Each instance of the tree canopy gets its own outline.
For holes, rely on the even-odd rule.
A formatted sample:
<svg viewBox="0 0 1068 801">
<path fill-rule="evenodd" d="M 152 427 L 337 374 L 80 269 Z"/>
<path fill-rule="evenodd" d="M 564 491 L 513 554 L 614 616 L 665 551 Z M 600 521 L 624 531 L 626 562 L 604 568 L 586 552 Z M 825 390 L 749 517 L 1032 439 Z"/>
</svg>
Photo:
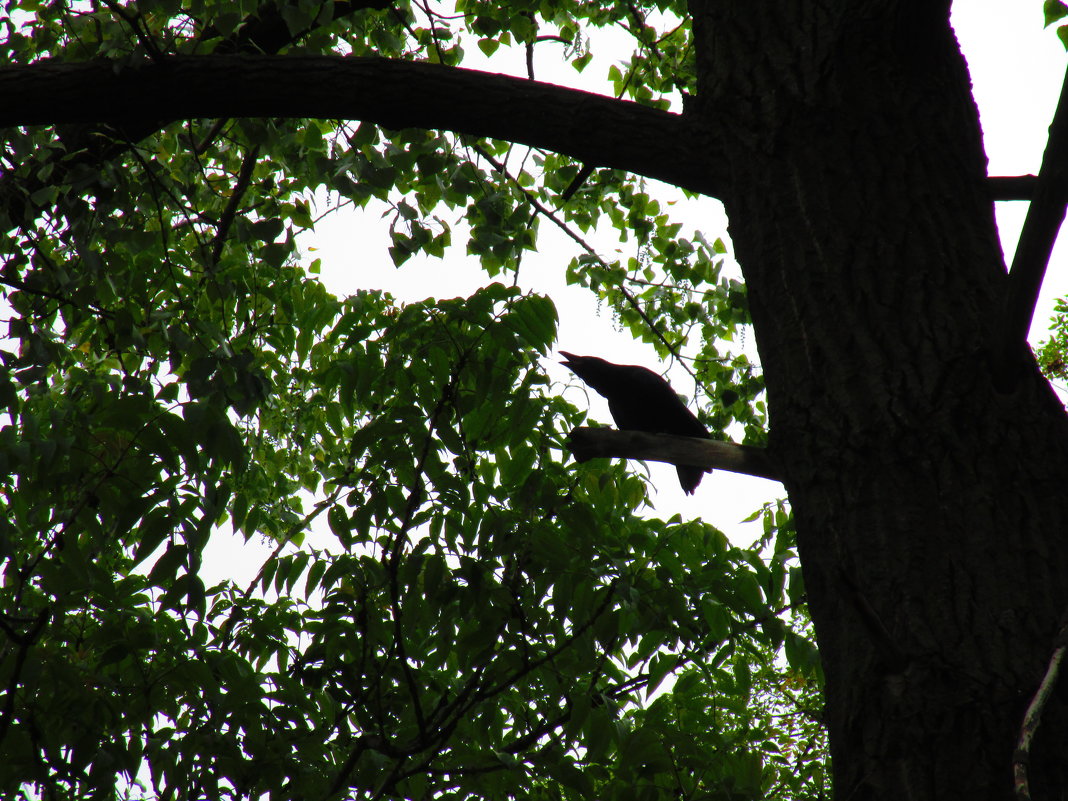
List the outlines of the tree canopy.
<svg viewBox="0 0 1068 801">
<path fill-rule="evenodd" d="M 464 48 L 551 48 L 581 69 L 590 57 L 586 27 L 625 26 L 637 41 L 632 62 L 614 75 L 618 93 L 658 110 L 692 79 L 692 42 L 680 9 L 458 5 L 455 15 L 408 4 L 10 4 L 3 43 L 7 63 L 128 75 L 151 65 L 180 70 L 181 58 L 215 54 L 208 86 L 172 74 L 171 90 L 122 98 L 117 114 L 100 94 L 59 125 L 6 128 L 2 154 L 3 282 L 11 332 L 3 347 L 3 633 L 0 785 L 41 797 L 499 798 L 736 796 L 815 797 L 827 784 L 819 720 L 818 677 L 786 506 L 764 510 L 764 539 L 751 549 L 734 548 L 712 524 L 643 514 L 648 486 L 620 464 L 570 462 L 563 439 L 583 413 L 560 399 L 538 365 L 555 340 L 553 300 L 506 285 L 545 222 L 577 234 L 608 223 L 640 248 L 641 259 L 620 262 L 580 249 L 567 271 L 618 313 L 620 323 L 668 356 L 685 350 L 706 389 L 703 417 L 719 432 L 734 424 L 755 444 L 764 440 L 760 374 L 727 344 L 748 321 L 741 284 L 719 276 L 722 242 L 683 236 L 634 174 L 479 135 L 486 112 L 466 135 L 400 127 L 429 109 L 442 74 L 420 68 L 461 63 Z M 402 305 L 380 291 L 332 297 L 297 246 L 327 197 L 330 204 L 387 210 L 396 265 L 421 252 L 439 257 L 454 243 L 449 211 L 470 231 L 460 246 L 488 272 L 487 285 L 470 297 Z M 266 83 L 280 110 L 243 118 L 240 97 L 217 82 L 277 52 L 291 65 L 316 53 L 387 57 L 416 73 L 356 78 L 355 93 L 393 79 L 378 103 L 397 124 L 301 118 L 297 90 Z M 276 546 L 252 584 L 204 583 L 201 556 L 213 533 L 230 528 Z M 52 90 L 46 117 L 88 100 Z M 217 112 L 179 110 L 184 98 L 218 103 Z M 515 80 L 502 86 L 520 113 L 527 101 Z M 332 61 L 328 69 L 378 67 L 377 62 Z M 36 94 L 20 75 L 24 101 Z"/>
<path fill-rule="evenodd" d="M 987 180 L 978 121 L 944 3 L 586 3 L 226 2 L 10 2 L 0 38 L 0 254 L 9 333 L 1 348 L 3 514 L 0 518 L 0 788 L 38 798 L 827 798 L 833 784 L 841 798 L 1006 796 L 1020 720 L 1044 673 L 1068 599 L 1064 585 L 1067 463 L 1064 412 L 1013 330 L 1020 279 L 1007 285 L 990 198 L 1021 191 L 1043 209 L 1063 196 L 1057 171 L 1005 185 Z M 550 224 L 575 242 L 566 275 L 616 315 L 620 327 L 693 374 L 713 465 L 781 478 L 791 498 L 753 512 L 764 534 L 750 549 L 732 545 L 712 521 L 652 516 L 648 482 L 622 462 L 572 460 L 570 434 L 587 419 L 544 375 L 559 321 L 553 299 L 517 285 L 519 266 Z M 471 296 L 404 303 L 377 289 L 334 297 L 298 237 L 334 206 L 381 214 L 394 264 L 460 249 L 487 274 Z M 745 283 L 724 274 L 722 232 L 686 233 L 647 188 L 652 178 L 725 200 Z M 614 97 L 537 81 L 545 57 L 586 69 L 601 29 L 627 32 L 634 52 L 609 72 Z M 232 530 L 271 547 L 253 582 L 205 581 L 203 554 L 213 536 Z M 1063 787 L 1055 743 L 1068 726 L 1065 699 L 1053 699 L 1030 763 L 1037 788 Z M 520 52 L 527 75 L 508 77 L 466 68 L 476 50 L 480 60 Z M 585 237 L 609 227 L 633 255 L 604 254 Z M 648 454 L 659 446 L 622 436 L 601 453 Z M 739 345 L 751 325 L 761 351 L 759 368 Z M 1056 336 L 1041 357 L 1051 375 L 1065 346 Z"/>
</svg>

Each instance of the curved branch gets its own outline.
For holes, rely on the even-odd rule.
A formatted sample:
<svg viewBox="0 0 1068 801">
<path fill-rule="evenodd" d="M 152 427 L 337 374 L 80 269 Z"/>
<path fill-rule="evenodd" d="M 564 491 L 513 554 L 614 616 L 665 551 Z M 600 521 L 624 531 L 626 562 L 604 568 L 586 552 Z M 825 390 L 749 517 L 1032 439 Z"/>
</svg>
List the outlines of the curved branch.
<svg viewBox="0 0 1068 801">
<path fill-rule="evenodd" d="M 600 457 L 618 457 L 667 462 L 672 464 L 726 470 L 781 481 L 783 474 L 765 449 L 700 438 L 600 428 L 579 427 L 572 430 L 567 441 L 568 448 L 578 463 Z"/>
<path fill-rule="evenodd" d="M 0 66 L 0 126 L 106 122 L 124 127 L 147 121 L 221 117 L 301 117 L 366 120 L 390 128 L 429 128 L 500 139 L 564 153 L 589 164 L 629 171 L 705 194 L 721 194 L 727 165 L 715 160 L 683 116 L 630 102 L 526 79 L 436 64 L 385 59 L 303 55 L 286 56 L 226 54 L 170 57 L 164 62 L 131 67 L 108 61 L 66 63 L 53 61 L 24 66 Z"/>
<path fill-rule="evenodd" d="M 246 153 L 226 207 L 220 217 L 212 247 L 211 260 L 211 267 L 216 267 L 220 262 L 230 228 L 235 219 L 242 200 L 250 184 L 259 153 L 259 145 L 254 145 Z"/>
</svg>

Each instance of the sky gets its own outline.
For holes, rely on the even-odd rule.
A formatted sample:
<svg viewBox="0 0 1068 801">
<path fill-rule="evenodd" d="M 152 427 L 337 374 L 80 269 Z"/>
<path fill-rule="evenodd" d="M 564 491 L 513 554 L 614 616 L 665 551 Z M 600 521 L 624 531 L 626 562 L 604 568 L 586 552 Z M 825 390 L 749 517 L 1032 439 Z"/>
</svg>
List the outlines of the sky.
<svg viewBox="0 0 1068 801">
<path fill-rule="evenodd" d="M 968 62 L 990 162 L 989 175 L 1037 173 L 1068 57 L 1053 31 L 1042 29 L 1042 0 L 958 0 L 953 7 L 953 24 Z M 306 259 L 322 258 L 322 280 L 333 293 L 344 296 L 364 287 L 386 289 L 402 300 L 466 296 L 490 280 L 465 251 L 455 226 L 453 253 L 443 260 L 415 257 L 397 270 L 388 256 L 388 225 L 377 213 L 342 211 L 323 218 L 314 235 L 299 241 Z M 659 368 L 655 352 L 616 328 L 609 313 L 597 307 L 585 290 L 564 285 L 564 269 L 577 247 L 543 220 L 538 252 L 524 256 L 519 283 L 552 296 L 561 318 L 556 349 Z M 785 496 L 780 483 L 720 470 L 706 477 L 693 497 L 680 491 L 673 466 L 650 462 L 648 466 L 655 488 L 652 513 L 665 519 L 677 513 L 688 519 L 699 517 L 721 528 L 736 544 L 747 545 L 761 534 L 760 523 L 742 523 L 760 504 Z M 626 38 L 608 41 L 581 75 L 560 60 L 558 49 L 538 49 L 536 78 L 610 95 L 605 77 L 609 65 L 628 56 Z M 685 200 L 675 188 L 651 181 L 650 193 L 670 204 L 686 236 L 696 227 L 709 239 L 726 236 L 726 219 L 721 203 L 712 199 Z M 254 576 L 265 554 L 263 544 L 220 532 L 210 548 L 226 557 L 204 561 L 237 581 Z M 1046 338 L 1054 298 L 1068 296 L 1068 255 L 1063 244 L 1054 251 L 1032 330 L 1032 343 Z M 611 423 L 606 404 L 596 393 L 584 393 L 553 353 L 544 363 L 558 389 L 579 407 L 588 403 L 593 420 Z M 996 210 L 1004 251 L 1011 255 L 1026 211 L 1026 202 L 1002 202 Z M 604 258 L 627 257 L 632 252 L 614 253 L 620 245 L 614 232 L 589 236 Z M 498 53 L 491 62 L 466 65 L 523 76 L 526 69 L 522 58 L 502 63 Z M 669 375 L 678 392 L 693 396 L 683 373 Z M 1061 397 L 1068 403 L 1068 391 L 1061 387 Z M 756 360 L 751 341 L 746 350 Z M 727 267 L 740 277 L 736 264 Z"/>
</svg>

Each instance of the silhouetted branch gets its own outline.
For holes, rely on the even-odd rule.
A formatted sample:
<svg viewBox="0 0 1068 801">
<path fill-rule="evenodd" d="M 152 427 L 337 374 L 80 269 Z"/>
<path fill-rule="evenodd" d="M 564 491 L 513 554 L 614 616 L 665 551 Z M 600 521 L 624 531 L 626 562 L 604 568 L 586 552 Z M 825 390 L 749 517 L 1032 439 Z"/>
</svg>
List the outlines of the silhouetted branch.
<svg viewBox="0 0 1068 801">
<path fill-rule="evenodd" d="M 73 63 L 46 61 L 30 65 L 0 67 L 0 126 L 108 122 L 122 129 L 168 120 L 251 117 L 359 119 L 392 129 L 425 128 L 496 138 L 560 152 L 596 166 L 622 169 L 713 196 L 723 190 L 728 166 L 705 149 L 684 116 L 601 95 L 520 78 L 438 64 L 387 59 L 311 55 L 267 56 L 237 55 L 170 56 L 161 64 L 124 65 L 104 60 Z M 664 141 L 680 143 L 665 151 Z"/>
<path fill-rule="evenodd" d="M 996 373 L 998 381 L 1008 390 L 1016 381 L 1015 366 L 1025 344 L 1050 256 L 1064 218 L 1068 194 L 1068 71 L 1066 71 L 1037 182 L 1012 263 L 1009 278 L 1009 291 L 1004 312 Z"/>
<path fill-rule="evenodd" d="M 259 146 L 252 146 L 245 155 L 239 172 L 226 207 L 220 217 L 213 243 L 211 261 L 213 267 L 218 265 L 229 234 L 229 230 L 236 216 L 242 200 L 250 184 L 259 153 Z"/>
<path fill-rule="evenodd" d="M 1033 198 L 1038 176 L 1028 174 L 1019 176 L 995 176 L 987 178 L 987 185 L 991 198 L 996 201 L 1029 200 Z"/>
<path fill-rule="evenodd" d="M 567 444 L 576 461 L 583 462 L 594 458 L 617 457 L 667 462 L 672 464 L 725 470 L 781 481 L 781 471 L 765 449 L 700 438 L 599 428 L 579 427 L 571 432 Z"/>
</svg>

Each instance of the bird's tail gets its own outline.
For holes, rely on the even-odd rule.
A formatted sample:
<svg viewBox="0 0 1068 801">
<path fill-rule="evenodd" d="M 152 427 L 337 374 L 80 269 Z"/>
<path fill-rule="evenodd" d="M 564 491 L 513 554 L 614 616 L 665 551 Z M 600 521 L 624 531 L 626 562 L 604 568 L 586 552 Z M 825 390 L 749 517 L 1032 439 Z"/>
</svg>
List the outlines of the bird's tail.
<svg viewBox="0 0 1068 801">
<path fill-rule="evenodd" d="M 678 465 L 676 469 L 681 486 L 686 494 L 693 494 L 700 482 L 705 472 L 712 472 L 698 467 Z"/>
</svg>

